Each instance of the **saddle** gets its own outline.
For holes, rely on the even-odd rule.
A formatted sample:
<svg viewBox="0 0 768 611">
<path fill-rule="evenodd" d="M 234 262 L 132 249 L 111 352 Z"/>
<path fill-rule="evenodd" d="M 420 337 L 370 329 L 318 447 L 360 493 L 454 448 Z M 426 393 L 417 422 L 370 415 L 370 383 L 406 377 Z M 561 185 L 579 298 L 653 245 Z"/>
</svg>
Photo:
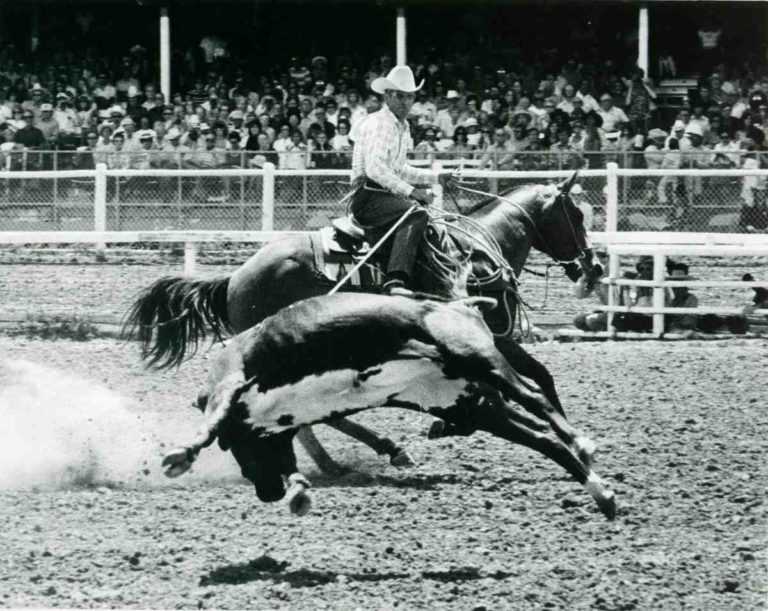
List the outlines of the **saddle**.
<svg viewBox="0 0 768 611">
<path fill-rule="evenodd" d="M 311 234 L 310 238 L 315 258 L 316 269 L 328 283 L 336 284 L 364 257 L 370 252 L 370 246 L 366 238 L 365 231 L 350 215 L 333 219 L 330 226 L 326 226 Z M 374 290 L 382 284 L 384 274 L 375 261 L 369 260 L 348 281 L 349 285 L 360 290 Z"/>
<path fill-rule="evenodd" d="M 324 227 L 313 234 L 311 239 L 315 256 L 316 269 L 328 283 L 337 283 L 364 257 L 369 253 L 371 248 L 364 228 L 358 224 L 351 214 L 331 220 L 331 226 Z M 375 290 L 383 284 L 384 272 L 380 261 L 375 255 L 353 275 L 348 282 L 350 286 L 362 290 Z M 446 242 L 453 239 L 444 227 L 430 223 L 428 230 L 428 240 L 444 252 L 447 250 Z M 503 279 L 499 277 L 498 281 L 484 286 L 484 293 L 491 293 L 506 290 L 507 286 Z M 473 286 L 472 277 L 468 286 Z"/>
</svg>

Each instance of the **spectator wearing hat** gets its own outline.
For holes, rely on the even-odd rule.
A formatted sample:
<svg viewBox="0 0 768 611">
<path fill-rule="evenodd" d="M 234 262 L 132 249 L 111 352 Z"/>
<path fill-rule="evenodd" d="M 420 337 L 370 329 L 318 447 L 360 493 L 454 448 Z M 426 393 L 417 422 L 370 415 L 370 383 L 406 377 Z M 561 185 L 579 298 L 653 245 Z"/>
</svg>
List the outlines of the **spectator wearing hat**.
<svg viewBox="0 0 768 611">
<path fill-rule="evenodd" d="M 44 98 L 47 92 L 41 85 L 39 82 L 35 82 L 28 93 L 29 99 L 24 100 L 21 105 L 24 111 L 28 110 L 32 112 L 35 120 L 40 116 L 40 107 L 44 102 Z"/>
<path fill-rule="evenodd" d="M 136 139 L 139 143 L 139 148 L 131 151 L 131 168 L 144 170 L 160 166 L 160 158 L 157 154 L 158 150 L 155 144 L 155 132 L 149 129 L 139 130 L 136 134 Z"/>
<path fill-rule="evenodd" d="M 670 133 L 665 142 L 664 149 L 670 149 L 670 142 L 675 139 L 678 143 L 677 149 L 680 150 L 680 143 L 683 138 L 685 133 L 686 125 L 681 119 L 676 119 L 671 128 Z"/>
<path fill-rule="evenodd" d="M 245 114 L 239 108 L 229 112 L 228 119 L 230 123 L 227 127 L 228 131 L 228 139 L 230 134 L 233 132 L 237 134 L 241 140 L 241 144 L 244 144 L 247 137 L 247 130 L 244 125 Z"/>
<path fill-rule="evenodd" d="M 189 147 L 181 143 L 182 132 L 179 128 L 174 126 L 168 130 L 161 148 L 162 153 L 160 157 L 162 166 L 171 169 L 180 169 L 186 166 L 187 157 L 191 151 Z"/>
<path fill-rule="evenodd" d="M 600 108 L 597 112 L 602 119 L 602 129 L 606 132 L 612 132 L 620 128 L 624 123 L 628 123 L 629 119 L 623 110 L 614 104 L 614 100 L 612 94 L 605 93 L 600 96 Z"/>
<path fill-rule="evenodd" d="M 648 139 L 649 143 L 644 149 L 644 160 L 647 169 L 661 169 L 664 157 L 664 143 L 668 135 L 665 131 L 659 128 L 653 128 L 648 133 Z"/>
<path fill-rule="evenodd" d="M 444 104 L 443 108 L 439 109 L 435 118 L 435 124 L 436 128 L 449 138 L 453 138 L 453 131 L 461 118 L 460 115 L 459 105 L 460 95 L 456 90 L 449 90 L 444 99 Z"/>
<path fill-rule="evenodd" d="M 59 127 L 59 133 L 63 136 L 71 136 L 78 133 L 81 124 L 78 120 L 77 114 L 73 108 L 71 102 L 71 98 L 65 93 L 58 93 L 56 97 L 57 105 L 54 111 L 53 116 Z"/>
<path fill-rule="evenodd" d="M 55 149 L 58 142 L 59 125 L 53 116 L 54 109 L 52 104 L 48 103 L 43 103 L 40 107 L 40 117 L 36 124 L 43 134 L 45 141 L 45 146 L 50 149 Z"/>
</svg>

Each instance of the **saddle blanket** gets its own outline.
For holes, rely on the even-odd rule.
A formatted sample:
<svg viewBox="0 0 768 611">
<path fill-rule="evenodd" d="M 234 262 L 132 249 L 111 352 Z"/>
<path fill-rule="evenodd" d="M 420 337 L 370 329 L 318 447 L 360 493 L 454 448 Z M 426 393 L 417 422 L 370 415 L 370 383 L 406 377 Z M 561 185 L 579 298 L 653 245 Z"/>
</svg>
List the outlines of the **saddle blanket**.
<svg viewBox="0 0 768 611">
<path fill-rule="evenodd" d="M 325 227 L 312 234 L 312 243 L 317 271 L 324 276 L 327 281 L 335 284 L 342 279 L 359 261 L 369 250 L 367 244 L 363 244 L 353 252 L 340 245 L 336 238 L 334 227 Z M 383 273 L 377 266 L 371 263 L 366 263 L 353 273 L 347 282 L 349 286 L 361 289 L 372 289 L 381 285 L 383 281 Z"/>
</svg>

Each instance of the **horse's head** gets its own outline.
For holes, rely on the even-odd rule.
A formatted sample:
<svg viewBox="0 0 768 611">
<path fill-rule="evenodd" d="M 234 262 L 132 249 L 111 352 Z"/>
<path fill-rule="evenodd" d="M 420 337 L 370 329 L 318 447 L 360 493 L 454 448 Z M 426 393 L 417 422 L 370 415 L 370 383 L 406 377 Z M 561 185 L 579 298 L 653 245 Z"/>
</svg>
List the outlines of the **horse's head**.
<svg viewBox="0 0 768 611">
<path fill-rule="evenodd" d="M 544 199 L 537 225 L 538 233 L 534 240 L 534 247 L 549 255 L 563 266 L 568 277 L 575 282 L 583 272 L 588 278 L 594 276 L 597 271 L 584 222 L 583 212 L 575 205 L 570 196 L 570 192 L 578 176 L 578 170 L 571 177 L 541 193 Z"/>
</svg>

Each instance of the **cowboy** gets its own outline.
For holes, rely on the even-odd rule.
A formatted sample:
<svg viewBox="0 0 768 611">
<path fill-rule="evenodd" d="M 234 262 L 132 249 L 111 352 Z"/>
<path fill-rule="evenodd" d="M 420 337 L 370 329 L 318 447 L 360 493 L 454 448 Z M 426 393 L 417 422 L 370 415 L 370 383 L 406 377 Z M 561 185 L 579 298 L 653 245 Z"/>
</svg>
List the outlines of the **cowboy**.
<svg viewBox="0 0 768 611">
<path fill-rule="evenodd" d="M 384 97 L 384 104 L 380 110 L 369 115 L 356 129 L 352 168 L 352 183 L 356 190 L 352 198 L 351 209 L 354 218 L 362 225 L 378 231 L 385 230 L 400 219 L 416 202 L 428 207 L 433 202 L 433 194 L 425 188 L 415 188 L 411 183 L 449 185 L 453 174 L 449 172 L 434 173 L 430 170 L 415 168 L 406 163 L 406 153 L 413 146 L 407 119 L 416 95 L 425 81 L 416 86 L 411 68 L 398 64 L 384 77 L 373 79 L 371 89 Z M 398 227 L 394 235 L 383 288 L 386 293 L 407 295 L 412 293 L 405 286 L 410 283 L 420 245 L 427 226 L 428 214 L 423 208 L 417 208 Z"/>
</svg>

